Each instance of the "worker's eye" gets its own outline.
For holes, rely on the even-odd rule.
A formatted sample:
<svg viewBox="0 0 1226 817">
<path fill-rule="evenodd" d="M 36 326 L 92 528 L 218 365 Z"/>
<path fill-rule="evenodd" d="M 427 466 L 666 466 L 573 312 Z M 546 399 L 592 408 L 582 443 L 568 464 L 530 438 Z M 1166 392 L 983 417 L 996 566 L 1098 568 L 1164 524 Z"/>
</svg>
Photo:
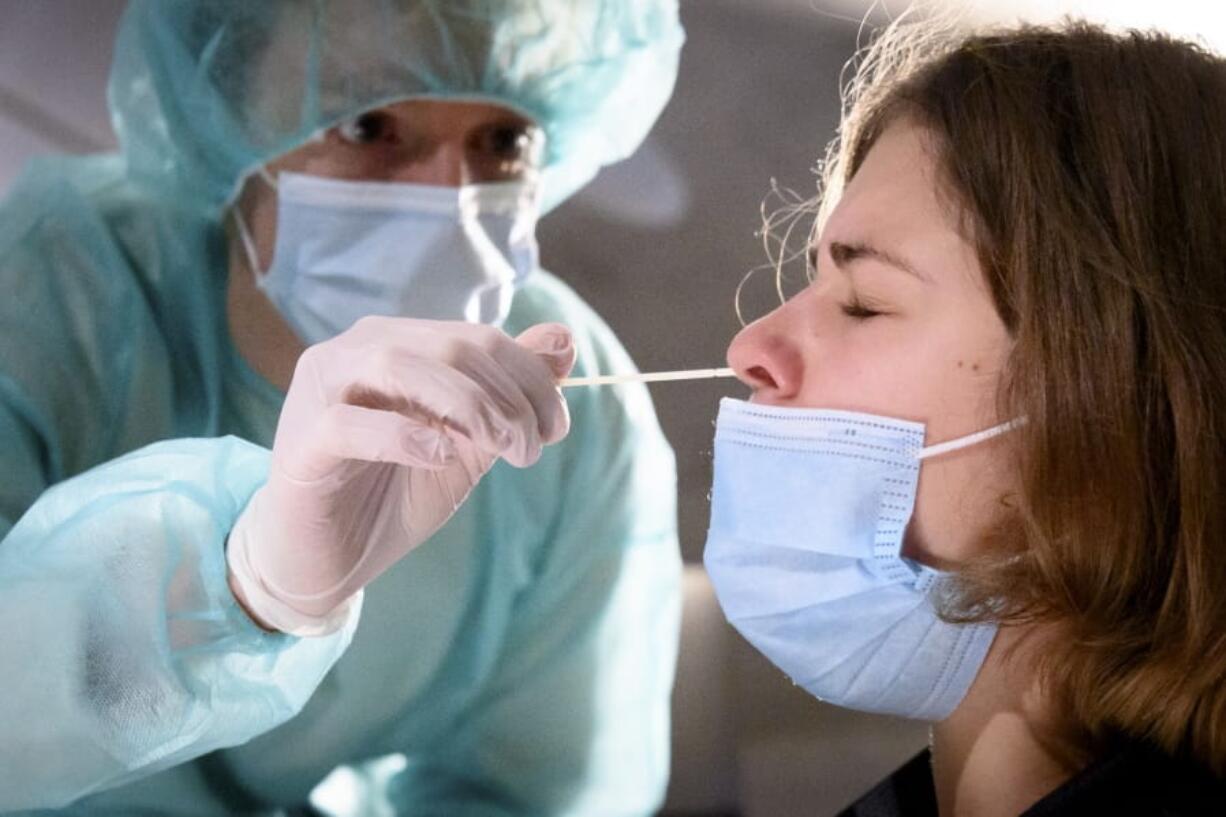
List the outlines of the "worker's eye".
<svg viewBox="0 0 1226 817">
<path fill-rule="evenodd" d="M 393 130 L 391 117 L 378 111 L 367 112 L 339 124 L 334 129 L 336 133 L 343 141 L 354 144 L 369 144 L 389 138 Z"/>
<path fill-rule="evenodd" d="M 503 161 L 518 162 L 535 162 L 544 136 L 539 128 L 531 123 L 498 125 L 485 129 L 480 136 L 479 147 L 486 156 Z"/>
</svg>

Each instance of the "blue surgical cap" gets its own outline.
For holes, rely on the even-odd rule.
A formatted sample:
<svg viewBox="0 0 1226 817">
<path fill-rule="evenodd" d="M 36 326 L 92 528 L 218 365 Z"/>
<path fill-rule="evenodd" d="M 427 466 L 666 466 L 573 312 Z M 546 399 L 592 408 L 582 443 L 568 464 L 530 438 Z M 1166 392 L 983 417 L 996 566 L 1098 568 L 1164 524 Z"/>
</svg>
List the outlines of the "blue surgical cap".
<svg viewBox="0 0 1226 817">
<path fill-rule="evenodd" d="M 234 201 L 243 180 L 255 169 L 301 145 L 325 129 L 370 109 L 409 98 L 486 101 L 512 108 L 533 119 L 546 133 L 541 206 L 547 211 L 589 181 L 601 167 L 629 156 L 639 145 L 671 95 L 683 34 L 674 0 L 132 0 L 121 24 L 109 86 L 112 119 L 132 180 L 215 215 Z"/>
</svg>

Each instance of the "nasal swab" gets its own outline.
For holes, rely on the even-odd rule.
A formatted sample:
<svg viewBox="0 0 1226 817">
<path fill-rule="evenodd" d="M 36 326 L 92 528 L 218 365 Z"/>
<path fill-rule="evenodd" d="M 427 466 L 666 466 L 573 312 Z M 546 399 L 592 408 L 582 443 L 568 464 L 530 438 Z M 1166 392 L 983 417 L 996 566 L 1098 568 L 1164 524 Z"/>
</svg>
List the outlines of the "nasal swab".
<svg viewBox="0 0 1226 817">
<path fill-rule="evenodd" d="M 559 381 L 559 386 L 563 388 L 585 386 L 612 385 L 626 383 L 689 380 L 734 377 L 736 373 L 730 368 L 707 369 L 614 375 L 566 378 Z"/>
</svg>

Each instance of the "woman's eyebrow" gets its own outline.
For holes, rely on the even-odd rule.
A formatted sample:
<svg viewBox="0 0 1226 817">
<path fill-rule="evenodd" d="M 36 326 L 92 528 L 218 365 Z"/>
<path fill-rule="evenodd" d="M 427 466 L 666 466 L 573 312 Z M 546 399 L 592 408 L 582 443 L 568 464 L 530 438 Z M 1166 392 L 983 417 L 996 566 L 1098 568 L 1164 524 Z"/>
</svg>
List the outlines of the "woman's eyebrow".
<svg viewBox="0 0 1226 817">
<path fill-rule="evenodd" d="M 836 266 L 842 269 L 852 262 L 861 259 L 875 260 L 903 271 L 927 283 L 931 283 L 931 279 L 918 271 L 916 267 L 905 259 L 891 252 L 873 246 L 865 242 L 842 242 L 836 241 L 830 243 L 829 250 L 832 259 Z M 816 248 L 810 248 L 810 261 L 816 260 Z"/>
</svg>

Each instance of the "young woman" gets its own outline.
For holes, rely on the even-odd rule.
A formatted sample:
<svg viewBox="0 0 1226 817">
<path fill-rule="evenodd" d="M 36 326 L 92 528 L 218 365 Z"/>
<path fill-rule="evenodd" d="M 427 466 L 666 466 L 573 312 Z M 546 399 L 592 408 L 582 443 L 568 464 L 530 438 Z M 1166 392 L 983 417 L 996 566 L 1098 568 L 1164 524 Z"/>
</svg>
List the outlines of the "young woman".
<svg viewBox="0 0 1226 817">
<path fill-rule="evenodd" d="M 1226 449 L 1226 60 L 1159 34 L 1116 35 L 1082 23 L 966 35 L 932 23 L 899 21 L 867 53 L 829 163 L 808 288 L 737 336 L 728 359 L 755 394 L 749 402 L 724 401 L 717 427 L 712 527 L 705 558 L 726 614 L 746 637 L 805 688 L 836 705 L 933 720 L 932 748 L 847 810 L 848 815 L 1226 814 Z"/>
</svg>

